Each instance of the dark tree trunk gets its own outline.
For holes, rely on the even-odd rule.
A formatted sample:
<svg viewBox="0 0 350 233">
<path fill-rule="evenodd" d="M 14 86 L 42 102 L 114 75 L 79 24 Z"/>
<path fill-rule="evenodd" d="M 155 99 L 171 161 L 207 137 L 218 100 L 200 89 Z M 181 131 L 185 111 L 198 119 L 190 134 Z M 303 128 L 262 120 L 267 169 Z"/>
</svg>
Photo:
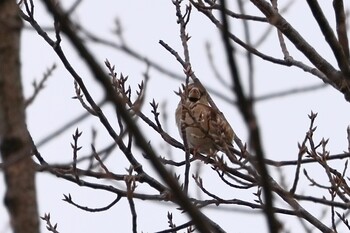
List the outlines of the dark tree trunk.
<svg viewBox="0 0 350 233">
<path fill-rule="evenodd" d="M 39 232 L 39 222 L 36 198 L 35 181 L 35 171 L 34 164 L 31 157 L 31 146 L 27 131 L 25 120 L 25 111 L 23 93 L 22 93 L 20 61 L 20 35 L 22 28 L 22 22 L 18 14 L 18 8 L 15 0 L 0 0 L 0 150 L 2 158 L 4 174 L 5 174 L 6 192 L 4 201 L 9 213 L 12 228 L 14 233 L 35 233 Z"/>
</svg>

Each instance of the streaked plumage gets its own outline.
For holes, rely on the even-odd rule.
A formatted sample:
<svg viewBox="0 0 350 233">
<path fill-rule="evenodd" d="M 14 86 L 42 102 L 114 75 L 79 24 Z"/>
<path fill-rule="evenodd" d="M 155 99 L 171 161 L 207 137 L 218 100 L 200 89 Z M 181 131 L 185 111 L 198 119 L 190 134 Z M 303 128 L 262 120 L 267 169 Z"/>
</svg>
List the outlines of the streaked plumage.
<svg viewBox="0 0 350 233">
<path fill-rule="evenodd" d="M 232 141 L 234 137 L 234 132 L 228 122 L 216 111 L 211 107 L 208 101 L 206 91 L 194 84 L 189 84 L 187 90 L 185 89 L 181 94 L 181 99 L 176 110 L 176 123 L 182 138 L 182 130 L 185 130 L 187 142 L 189 147 L 194 149 L 201 153 L 207 154 L 209 155 L 221 150 L 228 145 L 232 145 Z"/>
</svg>

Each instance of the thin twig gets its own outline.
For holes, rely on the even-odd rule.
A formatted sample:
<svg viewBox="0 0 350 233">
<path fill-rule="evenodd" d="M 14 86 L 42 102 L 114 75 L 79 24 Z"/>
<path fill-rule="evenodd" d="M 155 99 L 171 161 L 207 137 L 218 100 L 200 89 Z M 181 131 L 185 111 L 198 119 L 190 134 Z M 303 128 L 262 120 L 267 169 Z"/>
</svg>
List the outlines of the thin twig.
<svg viewBox="0 0 350 233">
<path fill-rule="evenodd" d="M 67 202 L 67 203 L 71 204 L 79 209 L 89 212 L 102 212 L 107 210 L 114 206 L 117 202 L 118 203 L 122 196 L 121 195 L 117 195 L 116 199 L 111 202 L 111 203 L 106 206 L 98 208 L 92 208 L 84 206 L 82 206 L 78 204 L 73 201 L 71 196 L 69 193 L 67 197 L 67 195 L 64 195 L 64 197 L 63 201 Z"/>
<path fill-rule="evenodd" d="M 48 78 L 51 77 L 53 72 L 56 68 L 57 67 L 56 64 L 54 64 L 49 68 L 48 68 L 46 72 L 43 75 L 42 79 L 41 79 L 38 84 L 34 79 L 33 85 L 34 89 L 34 94 L 33 92 L 32 96 L 25 100 L 25 107 L 27 107 L 34 102 L 35 98 L 37 97 L 41 90 L 43 90 L 45 86 L 44 85 Z"/>
<path fill-rule="evenodd" d="M 325 82 L 331 84 L 335 88 L 344 94 L 345 98 L 350 101 L 350 88 L 347 87 L 350 85 L 344 78 L 342 74 L 337 70 L 325 59 L 294 29 L 279 13 L 275 11 L 272 7 L 267 1 L 257 0 L 250 0 L 268 19 L 270 23 L 279 29 L 296 47 L 300 51 L 306 56 L 317 69 L 325 75 L 323 76 L 317 76 Z"/>
<path fill-rule="evenodd" d="M 261 183 L 263 187 L 264 195 L 265 206 L 264 210 L 268 223 L 270 233 L 277 233 L 280 226 L 274 214 L 273 209 L 273 199 L 272 190 L 269 178 L 269 174 L 264 161 L 264 153 L 262 148 L 260 136 L 258 126 L 253 111 L 253 107 L 246 98 L 242 87 L 237 68 L 236 62 L 234 58 L 233 51 L 234 51 L 229 39 L 229 24 L 227 18 L 225 14 L 226 4 L 226 0 L 220 0 L 221 8 L 220 12 L 223 26 L 221 32 L 223 42 L 225 47 L 228 63 L 230 70 L 231 76 L 233 80 L 234 84 L 234 90 L 238 100 L 241 103 L 239 107 L 245 119 L 250 126 L 254 121 L 254 127 L 249 127 L 251 138 L 256 154 L 257 164 L 254 164 L 259 172 L 261 176 Z"/>
<path fill-rule="evenodd" d="M 284 56 L 284 61 L 285 59 L 288 63 L 289 62 L 291 58 L 292 59 L 289 53 L 286 45 L 284 39 L 283 35 L 281 31 L 277 29 L 277 32 L 280 45 L 282 52 Z M 271 1 L 274 8 L 278 13 L 278 7 L 277 0 L 273 0 Z"/>
<path fill-rule="evenodd" d="M 125 181 L 127 189 L 127 197 L 129 204 L 130 209 L 132 218 L 132 231 L 133 233 L 137 233 L 137 214 L 133 197 L 133 194 L 136 188 L 136 183 L 133 177 L 134 177 L 132 174 L 133 170 L 131 166 L 128 170 L 129 174 L 130 175 L 126 177 Z"/>
</svg>

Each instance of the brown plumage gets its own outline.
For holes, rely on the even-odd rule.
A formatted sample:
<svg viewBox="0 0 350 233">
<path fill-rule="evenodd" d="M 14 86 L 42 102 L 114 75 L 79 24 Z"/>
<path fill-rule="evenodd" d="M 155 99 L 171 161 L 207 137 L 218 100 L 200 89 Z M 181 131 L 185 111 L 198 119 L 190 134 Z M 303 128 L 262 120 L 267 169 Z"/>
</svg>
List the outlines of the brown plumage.
<svg viewBox="0 0 350 233">
<path fill-rule="evenodd" d="M 234 132 L 228 122 L 222 117 L 220 113 L 214 110 L 210 105 L 208 101 L 206 91 L 194 84 L 189 84 L 187 89 L 184 90 L 180 95 L 181 99 L 176 110 L 176 123 L 182 138 L 183 136 L 183 129 L 186 136 L 188 147 L 197 150 L 198 152 L 210 155 L 231 145 L 234 137 Z"/>
</svg>

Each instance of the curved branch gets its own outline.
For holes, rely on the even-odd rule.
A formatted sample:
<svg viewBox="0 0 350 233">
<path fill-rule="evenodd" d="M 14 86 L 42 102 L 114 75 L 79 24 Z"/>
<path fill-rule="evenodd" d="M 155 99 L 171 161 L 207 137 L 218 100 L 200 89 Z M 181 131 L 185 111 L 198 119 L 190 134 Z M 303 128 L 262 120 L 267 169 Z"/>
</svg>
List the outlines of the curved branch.
<svg viewBox="0 0 350 233">
<path fill-rule="evenodd" d="M 211 220 L 194 206 L 183 191 L 177 181 L 165 168 L 154 151 L 149 145 L 143 134 L 130 115 L 123 104 L 123 101 L 116 94 L 107 75 L 76 33 L 71 24 L 69 18 L 57 3 L 49 0 L 43 0 L 44 4 L 55 19 L 57 43 L 53 41 L 52 46 L 55 51 L 65 66 L 72 76 L 79 84 L 86 98 L 98 115 L 100 120 L 108 131 L 111 137 L 115 140 L 118 145 L 123 147 L 121 149 L 130 162 L 134 167 L 135 171 L 144 175 L 144 177 L 153 183 L 159 185 L 158 189 L 163 185 L 157 182 L 144 172 L 141 164 L 130 154 L 126 153 L 126 148 L 125 146 L 115 133 L 104 116 L 101 110 L 94 102 L 84 84 L 82 80 L 70 65 L 59 45 L 59 36 L 57 26 L 59 26 L 69 39 L 73 45 L 84 59 L 96 79 L 102 86 L 105 91 L 108 102 L 109 101 L 113 104 L 117 112 L 119 113 L 134 136 L 136 145 L 144 151 L 150 159 L 151 163 L 160 176 L 161 176 L 172 192 L 171 199 L 182 207 L 190 215 L 198 229 L 202 232 L 210 232 L 210 229 L 218 229 L 213 221 Z M 40 31 L 40 26 L 36 24 L 35 20 L 28 21 L 37 27 L 35 28 Z M 168 188 L 164 188 L 164 192 L 166 192 Z M 51 43 L 51 38 L 47 43 Z"/>
<path fill-rule="evenodd" d="M 320 6 L 319 5 L 317 0 L 307 0 L 308 5 L 312 12 L 314 17 L 318 23 L 319 27 L 323 34 L 327 42 L 332 50 L 337 62 L 340 69 L 343 73 L 346 78 L 349 78 L 350 72 L 349 63 L 348 65 L 348 60 L 345 56 L 344 52 L 333 31 L 328 22 Z"/>
<path fill-rule="evenodd" d="M 325 82 L 331 84 L 335 88 L 344 94 L 346 100 L 350 101 L 350 83 L 345 79 L 341 72 L 337 70 L 314 49 L 294 28 L 276 11 L 272 7 L 267 1 L 261 0 L 250 0 L 267 18 L 270 24 L 274 25 L 277 28 L 295 45 L 295 47 L 305 55 L 315 67 L 325 74 L 325 79 L 321 79 Z"/>
</svg>

